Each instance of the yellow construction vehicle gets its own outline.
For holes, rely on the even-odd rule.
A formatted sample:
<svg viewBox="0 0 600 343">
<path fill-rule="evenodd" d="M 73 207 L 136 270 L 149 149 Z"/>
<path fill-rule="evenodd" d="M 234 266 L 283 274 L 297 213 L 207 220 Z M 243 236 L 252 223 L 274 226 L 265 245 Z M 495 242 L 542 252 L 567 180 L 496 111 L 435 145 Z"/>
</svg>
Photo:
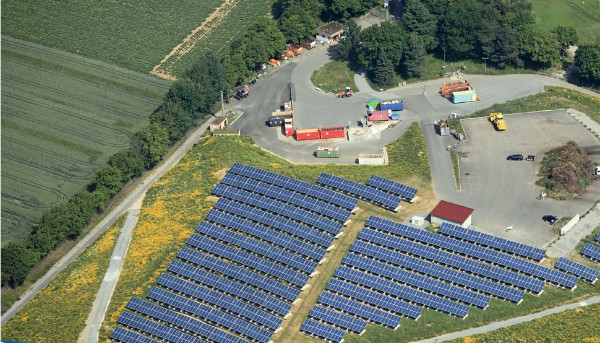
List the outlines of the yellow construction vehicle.
<svg viewBox="0 0 600 343">
<path fill-rule="evenodd" d="M 490 113 L 490 115 L 489 119 L 493 124 L 498 131 L 503 131 L 507 129 L 507 125 L 504 119 L 503 118 L 503 114 L 500 112 L 492 112 L 494 113 Z"/>
</svg>

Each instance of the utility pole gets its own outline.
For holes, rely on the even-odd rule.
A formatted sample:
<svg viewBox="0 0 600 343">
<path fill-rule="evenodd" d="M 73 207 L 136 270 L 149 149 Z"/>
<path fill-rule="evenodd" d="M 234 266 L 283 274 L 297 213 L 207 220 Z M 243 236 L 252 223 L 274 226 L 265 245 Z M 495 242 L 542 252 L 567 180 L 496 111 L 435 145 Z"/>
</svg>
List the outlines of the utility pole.
<svg viewBox="0 0 600 343">
<path fill-rule="evenodd" d="M 484 61 L 484 74 L 486 74 L 487 59 L 489 59 L 489 57 L 482 57 L 482 58 Z"/>
<path fill-rule="evenodd" d="M 220 91 L 221 99 L 222 113 L 222 117 L 225 117 L 224 110 L 223 96 L 223 92 L 222 90 Z"/>
</svg>

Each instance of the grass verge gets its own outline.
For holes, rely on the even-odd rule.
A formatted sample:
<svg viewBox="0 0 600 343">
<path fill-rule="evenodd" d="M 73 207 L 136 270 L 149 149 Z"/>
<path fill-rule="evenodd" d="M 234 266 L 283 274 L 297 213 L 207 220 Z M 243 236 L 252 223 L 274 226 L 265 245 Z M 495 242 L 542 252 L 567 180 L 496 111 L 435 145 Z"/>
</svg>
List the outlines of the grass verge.
<svg viewBox="0 0 600 343">
<path fill-rule="evenodd" d="M 326 92 L 340 92 L 346 88 L 344 87 L 350 87 L 354 92 L 358 92 L 358 89 L 354 81 L 354 71 L 350 69 L 348 62 L 340 61 L 332 61 L 327 63 L 314 71 L 311 77 L 312 84 Z"/>
<path fill-rule="evenodd" d="M 454 150 L 450 150 L 449 152 L 453 167 L 457 190 L 461 190 L 460 179 L 459 158 L 457 153 Z"/>
</svg>

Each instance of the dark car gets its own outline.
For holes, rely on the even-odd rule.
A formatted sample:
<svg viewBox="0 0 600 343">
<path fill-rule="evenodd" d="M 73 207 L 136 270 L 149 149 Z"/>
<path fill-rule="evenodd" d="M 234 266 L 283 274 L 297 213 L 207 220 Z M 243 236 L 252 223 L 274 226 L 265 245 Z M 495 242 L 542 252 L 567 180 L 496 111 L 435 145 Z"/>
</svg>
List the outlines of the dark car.
<svg viewBox="0 0 600 343">
<path fill-rule="evenodd" d="M 542 220 L 549 223 L 549 224 L 553 225 L 557 219 L 556 216 L 550 215 L 546 215 L 542 217 Z"/>
<path fill-rule="evenodd" d="M 523 155 L 521 154 L 512 154 L 507 157 L 507 160 L 519 160 L 519 161 L 523 160 Z"/>
</svg>

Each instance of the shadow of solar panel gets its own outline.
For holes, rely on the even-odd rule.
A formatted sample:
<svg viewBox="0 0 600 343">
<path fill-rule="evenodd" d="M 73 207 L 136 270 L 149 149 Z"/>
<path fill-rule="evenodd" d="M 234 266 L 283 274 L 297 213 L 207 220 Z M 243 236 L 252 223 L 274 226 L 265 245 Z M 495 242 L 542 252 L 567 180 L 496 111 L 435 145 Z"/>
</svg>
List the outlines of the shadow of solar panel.
<svg viewBox="0 0 600 343">
<path fill-rule="evenodd" d="M 326 173 L 321 173 L 317 181 L 318 184 L 341 191 L 350 195 L 377 205 L 392 211 L 397 211 L 402 200 L 398 197 L 386 193 L 371 187 L 348 180 Z"/>
<path fill-rule="evenodd" d="M 118 323 L 125 326 L 169 342 L 176 342 L 205 343 L 204 341 L 172 328 L 126 312 L 123 312 L 117 320 Z"/>
<path fill-rule="evenodd" d="M 116 327 L 110 336 L 110 339 L 120 342 L 127 343 L 160 343 L 157 341 L 132 331 L 130 331 L 120 327 Z"/>
<path fill-rule="evenodd" d="M 598 247 L 590 243 L 588 243 L 582 248 L 581 253 L 582 255 L 594 261 L 600 262 L 600 247 Z"/>
<path fill-rule="evenodd" d="M 378 175 L 371 175 L 370 179 L 367 181 L 367 185 L 375 188 L 384 192 L 392 194 L 406 199 L 409 201 L 413 200 L 417 193 L 417 189 L 413 188 L 397 182 L 377 176 Z"/>
<path fill-rule="evenodd" d="M 593 284 L 597 281 L 600 272 L 597 270 L 569 260 L 563 257 L 561 257 L 555 265 L 555 268 L 559 269 L 572 274 L 580 278 Z"/>
<path fill-rule="evenodd" d="M 444 222 L 438 231 L 438 233 L 481 245 L 510 253 L 537 261 L 543 260 L 545 255 L 545 250 L 537 248 L 484 233 L 464 228 L 460 226 L 451 224 Z"/>
<path fill-rule="evenodd" d="M 341 342 L 345 333 L 343 330 L 340 330 L 324 324 L 316 322 L 307 318 L 302 325 L 300 331 L 305 333 L 309 335 L 324 339 L 328 341 L 335 342 Z"/>
</svg>

